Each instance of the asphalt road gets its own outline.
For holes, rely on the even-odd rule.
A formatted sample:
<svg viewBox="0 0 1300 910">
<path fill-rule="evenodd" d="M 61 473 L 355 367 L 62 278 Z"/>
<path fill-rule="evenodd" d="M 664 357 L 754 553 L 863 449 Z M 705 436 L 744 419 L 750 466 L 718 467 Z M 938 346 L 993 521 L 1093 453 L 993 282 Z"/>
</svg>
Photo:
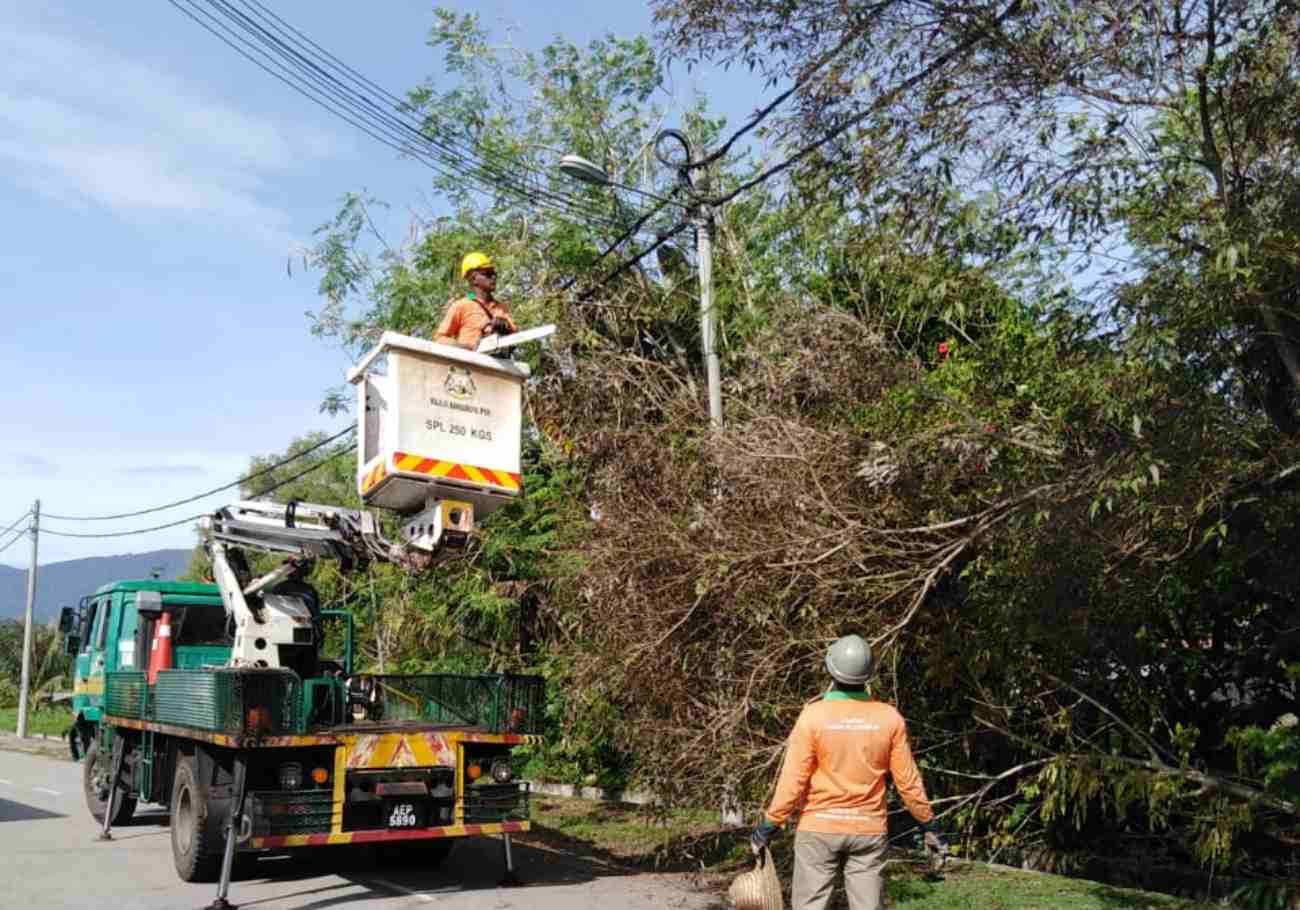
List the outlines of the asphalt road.
<svg viewBox="0 0 1300 910">
<path fill-rule="evenodd" d="M 715 898 L 691 891 L 679 877 L 635 874 L 598 859 L 515 843 L 514 856 L 523 887 L 501 888 L 502 853 L 499 839 L 475 838 L 462 840 L 443 866 L 430 870 L 413 863 L 399 866 L 381 864 L 367 848 L 327 847 L 295 855 L 261 856 L 248 876 L 233 882 L 229 899 L 238 906 L 263 910 L 371 910 L 375 908 L 446 908 L 450 910 L 567 910 L 584 907 L 695 910 L 718 906 Z M 86 908 L 118 910 L 200 910 L 215 897 L 215 885 L 192 885 L 179 881 L 173 868 L 166 814 L 157 807 L 141 807 L 131 825 L 115 829 L 112 842 L 97 842 L 98 829 L 83 804 L 80 765 L 45 757 L 0 751 L 0 907 L 27 910 Z"/>
</svg>

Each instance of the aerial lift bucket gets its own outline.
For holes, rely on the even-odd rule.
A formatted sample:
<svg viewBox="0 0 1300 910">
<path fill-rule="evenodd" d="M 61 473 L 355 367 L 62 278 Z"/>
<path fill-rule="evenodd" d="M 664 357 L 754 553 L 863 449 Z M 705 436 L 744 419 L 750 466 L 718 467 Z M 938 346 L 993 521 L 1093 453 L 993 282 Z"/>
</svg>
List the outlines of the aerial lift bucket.
<svg viewBox="0 0 1300 910">
<path fill-rule="evenodd" d="M 520 461 L 523 385 L 530 375 L 528 364 L 386 331 L 377 344 L 347 375 L 357 389 L 358 441 L 357 490 L 365 504 L 411 517 L 402 533 L 408 544 L 432 549 L 446 530 L 466 535 L 475 522 L 523 494 Z M 492 347 L 506 347 L 511 337 L 532 340 L 550 333 L 553 326 L 492 341 Z"/>
</svg>

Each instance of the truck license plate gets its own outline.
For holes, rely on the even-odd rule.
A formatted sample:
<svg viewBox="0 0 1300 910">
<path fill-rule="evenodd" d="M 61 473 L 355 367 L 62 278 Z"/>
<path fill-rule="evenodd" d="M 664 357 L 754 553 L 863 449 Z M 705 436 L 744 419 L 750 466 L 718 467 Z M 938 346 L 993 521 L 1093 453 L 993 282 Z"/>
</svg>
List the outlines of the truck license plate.
<svg viewBox="0 0 1300 910">
<path fill-rule="evenodd" d="M 413 828 L 419 826 L 419 814 L 415 805 L 408 802 L 396 802 L 389 805 L 388 828 Z"/>
</svg>

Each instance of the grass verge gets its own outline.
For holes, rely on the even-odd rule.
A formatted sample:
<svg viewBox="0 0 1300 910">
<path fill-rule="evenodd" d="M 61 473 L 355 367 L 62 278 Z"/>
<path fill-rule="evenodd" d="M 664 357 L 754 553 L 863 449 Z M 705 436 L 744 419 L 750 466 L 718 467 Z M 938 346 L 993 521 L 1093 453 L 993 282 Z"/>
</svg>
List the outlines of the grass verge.
<svg viewBox="0 0 1300 910">
<path fill-rule="evenodd" d="M 72 712 L 64 707 L 50 707 L 31 711 L 28 716 L 28 733 L 62 736 L 72 724 Z M 0 709 L 0 731 L 15 732 L 17 726 L 18 708 Z"/>
<path fill-rule="evenodd" d="M 750 866 L 746 831 L 719 831 L 714 811 L 661 810 L 622 804 L 543 796 L 533 801 L 533 831 L 525 840 L 597 865 L 619 868 L 693 873 L 698 886 L 722 896 L 732 877 Z M 1212 910 L 1213 905 L 1152 893 L 1111 887 L 1093 882 L 1037 873 L 1002 871 L 975 862 L 951 866 L 939 877 L 904 850 L 886 866 L 889 907 L 904 910 Z M 774 844 L 782 881 L 789 886 L 791 837 L 787 835 Z M 842 891 L 838 891 L 830 907 L 846 908 Z"/>
</svg>

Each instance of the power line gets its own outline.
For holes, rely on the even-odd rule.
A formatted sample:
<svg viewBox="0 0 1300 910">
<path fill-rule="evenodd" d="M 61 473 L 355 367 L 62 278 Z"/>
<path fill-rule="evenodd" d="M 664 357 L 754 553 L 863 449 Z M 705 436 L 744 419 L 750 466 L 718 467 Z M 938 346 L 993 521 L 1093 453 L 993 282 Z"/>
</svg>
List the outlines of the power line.
<svg viewBox="0 0 1300 910">
<path fill-rule="evenodd" d="M 21 530 L 16 533 L 13 536 L 8 542 L 0 546 L 0 553 L 2 553 L 19 540 L 23 538 L 27 532 L 25 530 Z"/>
<path fill-rule="evenodd" d="M 20 523 L 30 517 L 32 513 L 30 508 L 6 528 L 0 532 L 0 537 L 17 527 Z"/>
<path fill-rule="evenodd" d="M 482 159 L 475 150 L 461 151 L 452 140 L 426 135 L 419 123 L 401 114 L 407 106 L 258 4 L 245 2 L 253 15 L 244 13 L 225 0 L 205 0 L 215 13 L 201 8 L 197 0 L 170 0 L 179 10 L 256 65 L 317 104 L 394 150 L 409 156 L 443 176 L 468 180 L 490 191 L 513 193 L 534 205 L 586 223 L 597 222 L 614 229 L 623 226 L 575 197 L 526 183 L 514 174 L 514 170 L 540 171 L 526 162 L 513 162 L 510 168 Z M 375 91 L 391 100 L 393 110 L 379 104 L 369 95 Z M 310 47 L 295 39 L 290 32 L 306 40 Z"/>
<path fill-rule="evenodd" d="M 593 268 L 609 256 L 615 249 L 634 236 L 647 221 L 664 208 L 668 201 L 666 200 L 657 207 L 647 212 L 630 228 L 608 245 L 588 268 Z M 574 276 L 562 284 L 559 290 L 563 293 L 577 283 L 578 277 Z M 606 282 L 602 281 L 595 286 L 597 287 Z"/>
<path fill-rule="evenodd" d="M 256 494 L 259 498 L 270 494 L 318 469 L 338 457 L 355 451 L 357 447 L 356 442 L 347 446 L 315 463 L 301 471 L 272 485 Z"/>
<path fill-rule="evenodd" d="M 118 532 L 92 533 L 54 531 L 43 527 L 40 533 L 69 538 L 116 538 L 143 534 L 175 527 L 202 519 L 208 513 L 201 513 L 164 524 Z M 356 445 L 352 444 L 310 465 L 308 468 L 278 482 L 256 495 L 264 496 L 317 470 L 338 457 L 356 450 Z"/>
<path fill-rule="evenodd" d="M 196 521 L 204 517 L 204 512 L 171 522 L 149 527 L 117 532 L 87 533 L 57 531 L 47 528 L 42 528 L 40 533 L 61 537 L 72 538 L 111 538 L 137 535 L 171 528 Z"/>
<path fill-rule="evenodd" d="M 372 90 L 390 102 L 397 111 L 410 110 L 409 102 L 390 92 L 331 53 L 258 0 L 242 0 L 243 5 L 260 11 L 265 19 L 272 20 L 284 28 L 276 29 L 286 35 L 286 29 L 316 52 L 316 56 L 351 77 L 355 83 Z M 482 154 L 473 144 L 459 139 L 453 135 L 442 141 L 447 144 L 464 146 L 470 156 L 475 157 Z M 544 177 L 549 176 L 549 170 L 534 166 L 526 160 L 512 162 L 511 166 L 530 171 Z M 635 187 L 628 187 L 631 191 L 651 198 L 656 197 Z M 426 138 L 422 132 L 421 138 Z M 558 194 L 571 198 L 565 194 Z"/>
<path fill-rule="evenodd" d="M 108 521 L 141 516 L 171 509 L 244 484 L 267 474 L 304 457 L 318 450 L 348 434 L 355 431 L 355 426 L 348 426 L 337 433 L 297 453 L 226 484 L 186 498 L 162 505 L 127 513 L 95 516 L 72 516 L 49 514 L 43 514 L 43 518 L 67 521 Z M 55 533 L 44 529 L 48 533 Z M 170 527 L 175 525 L 164 525 Z"/>
<path fill-rule="evenodd" d="M 624 261 L 616 268 L 593 285 L 585 290 L 579 296 L 580 301 L 587 300 L 601 288 L 628 269 L 634 266 L 641 260 L 691 225 L 691 221 L 682 221 L 667 232 L 659 235 L 654 243 L 634 256 Z"/>
<path fill-rule="evenodd" d="M 294 73 L 276 72 L 287 69 L 285 64 L 272 58 L 270 54 L 252 45 L 245 39 L 239 37 L 230 26 L 223 23 L 213 14 L 198 8 L 194 0 L 169 0 L 176 8 L 248 60 L 304 97 L 324 108 L 373 138 L 398 152 L 409 156 L 432 169 L 441 176 L 453 177 L 452 169 L 429 160 L 419 149 L 371 123 L 361 121 L 352 113 L 339 107 L 337 101 L 325 96 L 318 86 L 294 82 Z M 196 6 L 194 10 L 186 8 L 184 1 Z M 267 59 L 262 61 L 255 54 Z M 210 23 L 199 17 L 206 17 Z"/>
<path fill-rule="evenodd" d="M 481 165 L 486 159 L 474 145 L 461 142 L 453 136 L 436 140 L 424 133 L 417 122 L 407 122 L 398 115 L 410 105 L 362 75 L 255 0 L 242 0 L 243 6 L 262 12 L 261 21 L 288 41 L 284 41 L 269 34 L 266 26 L 248 17 L 233 11 L 279 48 L 285 48 L 311 70 L 348 95 L 376 111 L 382 118 L 416 134 L 421 141 L 434 143 L 463 162 Z M 510 171 L 497 170 L 497 176 L 513 177 L 512 170 L 526 170 L 545 175 L 543 171 L 522 160 L 509 163 Z M 357 86 L 372 90 L 388 100 L 394 110 L 378 105 L 364 93 L 357 90 Z M 556 198 L 591 209 L 574 197 L 553 191 L 542 191 L 547 197 Z M 208 0 L 230 9 L 229 0 Z M 456 150 L 457 144 L 466 146 L 464 151 Z"/>
<path fill-rule="evenodd" d="M 724 157 L 738 140 L 765 120 L 776 108 L 806 85 L 821 68 L 860 36 L 860 30 L 852 30 L 832 49 L 825 54 L 785 91 L 763 108 L 755 112 L 751 119 L 734 132 L 723 144 L 704 158 L 686 165 L 690 169 L 703 168 Z M 882 10 L 893 4 L 885 4 Z"/>
</svg>

